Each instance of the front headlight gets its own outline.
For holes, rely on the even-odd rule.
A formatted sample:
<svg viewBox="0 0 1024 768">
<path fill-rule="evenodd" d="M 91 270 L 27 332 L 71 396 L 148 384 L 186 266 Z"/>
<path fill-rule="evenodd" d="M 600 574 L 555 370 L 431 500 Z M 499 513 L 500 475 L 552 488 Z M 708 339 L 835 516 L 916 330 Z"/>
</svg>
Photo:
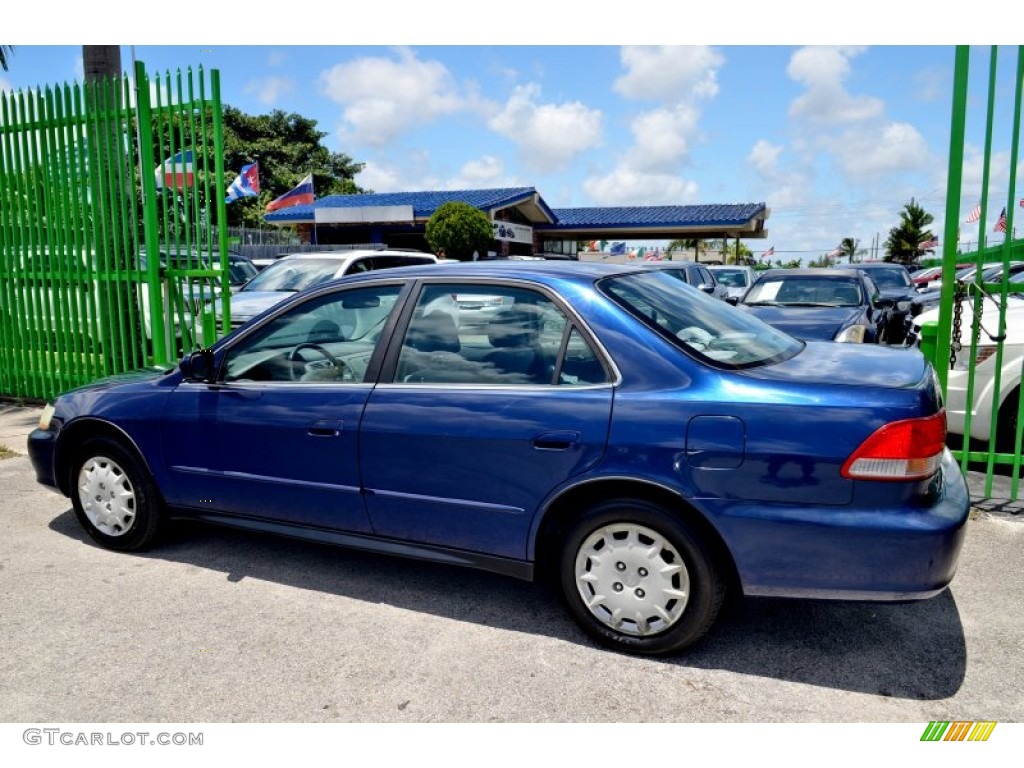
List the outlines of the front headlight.
<svg viewBox="0 0 1024 768">
<path fill-rule="evenodd" d="M 904 312 L 908 311 L 911 307 L 912 301 L 910 300 L 905 300 L 896 302 L 895 307 L 897 311 Z"/>
<path fill-rule="evenodd" d="M 50 429 L 51 421 L 56 409 L 53 404 L 48 403 L 44 408 L 40 416 L 38 424 L 39 429 L 45 431 Z"/>
<path fill-rule="evenodd" d="M 841 331 L 835 336 L 834 341 L 839 342 L 844 342 L 863 343 L 865 334 L 865 326 L 859 325 L 855 325 L 847 328 Z"/>
</svg>

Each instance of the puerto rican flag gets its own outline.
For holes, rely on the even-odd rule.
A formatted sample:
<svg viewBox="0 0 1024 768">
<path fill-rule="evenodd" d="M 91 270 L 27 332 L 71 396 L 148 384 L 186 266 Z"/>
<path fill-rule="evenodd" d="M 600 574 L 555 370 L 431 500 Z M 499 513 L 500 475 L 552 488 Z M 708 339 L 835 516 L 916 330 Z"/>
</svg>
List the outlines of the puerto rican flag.
<svg viewBox="0 0 1024 768">
<path fill-rule="evenodd" d="M 239 174 L 228 187 L 227 192 L 226 203 L 230 203 L 234 201 L 245 197 L 258 196 L 260 190 L 259 181 L 259 172 L 258 163 L 254 163 L 243 166 Z"/>
<path fill-rule="evenodd" d="M 179 152 L 168 158 L 159 166 L 155 169 L 156 187 L 159 191 L 165 187 L 173 189 L 181 189 L 194 186 L 193 152 L 189 150 Z"/>
<path fill-rule="evenodd" d="M 272 201 L 267 205 L 266 212 L 269 213 L 281 209 L 295 206 L 312 204 L 315 198 L 313 187 L 313 178 L 311 172 L 294 188 Z"/>
</svg>

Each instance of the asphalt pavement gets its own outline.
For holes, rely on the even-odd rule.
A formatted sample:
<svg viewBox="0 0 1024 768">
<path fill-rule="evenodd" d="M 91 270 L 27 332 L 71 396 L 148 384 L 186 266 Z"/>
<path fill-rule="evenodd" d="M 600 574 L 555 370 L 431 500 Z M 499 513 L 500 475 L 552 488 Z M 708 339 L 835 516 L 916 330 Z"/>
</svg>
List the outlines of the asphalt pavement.
<svg viewBox="0 0 1024 768">
<path fill-rule="evenodd" d="M 150 553 L 120 554 L 100 549 L 81 531 L 68 500 L 38 485 L 26 456 L 0 460 L 0 721 L 11 722 L 916 722 L 963 720 L 1023 721 L 1024 677 L 1018 654 L 1024 645 L 1024 518 L 1010 510 L 980 508 L 972 515 L 958 573 L 950 589 L 928 601 L 898 604 L 745 599 L 732 604 L 703 643 L 679 657 L 660 660 L 624 656 L 596 647 L 576 629 L 548 588 L 482 572 L 373 555 L 199 525 L 179 525 Z M 40 410 L 0 404 L 0 443 L 21 454 Z"/>
</svg>

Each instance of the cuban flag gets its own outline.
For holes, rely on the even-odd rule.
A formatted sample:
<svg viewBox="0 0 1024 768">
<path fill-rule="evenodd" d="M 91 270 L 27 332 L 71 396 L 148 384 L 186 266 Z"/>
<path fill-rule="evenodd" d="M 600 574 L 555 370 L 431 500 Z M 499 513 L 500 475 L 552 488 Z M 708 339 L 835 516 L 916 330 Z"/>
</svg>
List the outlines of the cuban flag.
<svg viewBox="0 0 1024 768">
<path fill-rule="evenodd" d="M 266 212 L 269 213 L 281 209 L 295 206 L 312 204 L 314 200 L 313 179 L 312 174 L 309 174 L 294 188 L 272 201 L 267 205 Z"/>
<path fill-rule="evenodd" d="M 243 166 L 239 174 L 228 187 L 227 192 L 226 203 L 231 203 L 239 199 L 246 197 L 258 196 L 260 190 L 259 183 L 259 174 L 258 163 L 254 163 Z"/>
<path fill-rule="evenodd" d="M 155 169 L 156 187 L 158 191 L 166 187 L 173 189 L 181 189 L 194 186 L 193 152 L 189 150 L 179 152 L 165 160 L 162 164 Z"/>
</svg>

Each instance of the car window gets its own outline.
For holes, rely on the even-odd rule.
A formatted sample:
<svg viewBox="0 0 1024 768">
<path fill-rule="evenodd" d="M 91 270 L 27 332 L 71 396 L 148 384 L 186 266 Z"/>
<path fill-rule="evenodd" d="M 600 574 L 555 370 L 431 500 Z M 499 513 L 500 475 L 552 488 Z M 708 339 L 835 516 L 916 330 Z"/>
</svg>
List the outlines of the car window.
<svg viewBox="0 0 1024 768">
<path fill-rule="evenodd" d="M 781 275 L 777 277 L 766 277 L 759 281 L 743 299 L 743 304 L 754 305 L 793 306 L 856 306 L 863 303 L 863 293 L 859 279 L 854 277 L 842 278 L 833 276 L 791 275 Z"/>
<path fill-rule="evenodd" d="M 713 275 L 720 284 L 733 288 L 742 288 L 748 286 L 748 273 L 743 270 L 737 269 L 717 269 L 713 271 Z"/>
<path fill-rule="evenodd" d="M 298 291 L 333 279 L 344 262 L 338 259 L 296 258 L 286 258 L 269 265 L 244 287 L 244 291 Z"/>
<path fill-rule="evenodd" d="M 223 377 L 225 381 L 252 381 L 342 383 L 362 381 L 382 328 L 396 303 L 401 287 L 394 285 L 362 288 L 338 292 L 306 301 L 279 316 L 257 331 L 234 344 L 226 355 Z"/>
<path fill-rule="evenodd" d="M 715 285 L 715 279 L 709 271 L 699 266 L 698 270 L 700 282 L 705 285 Z"/>
<path fill-rule="evenodd" d="M 568 386 L 605 383 L 607 375 L 599 357 L 571 321 L 550 298 L 534 290 L 491 285 L 479 286 L 433 284 L 425 287 L 418 300 L 402 343 L 395 373 L 395 381 L 412 384 L 433 383 L 506 385 L 559 385 Z M 467 307 L 465 321 L 462 317 L 462 306 Z"/>
<path fill-rule="evenodd" d="M 660 272 L 636 272 L 603 280 L 598 283 L 599 288 L 627 311 L 689 353 L 718 367 L 743 368 L 762 365 L 787 359 L 798 353 L 804 347 L 801 342 L 754 317 L 702 292 L 680 286 L 679 282 Z"/>
<path fill-rule="evenodd" d="M 883 289 L 895 289 L 912 288 L 913 284 L 909 274 L 903 267 L 897 266 L 890 267 L 870 267 L 864 270 L 869 273 L 876 284 Z"/>
</svg>

